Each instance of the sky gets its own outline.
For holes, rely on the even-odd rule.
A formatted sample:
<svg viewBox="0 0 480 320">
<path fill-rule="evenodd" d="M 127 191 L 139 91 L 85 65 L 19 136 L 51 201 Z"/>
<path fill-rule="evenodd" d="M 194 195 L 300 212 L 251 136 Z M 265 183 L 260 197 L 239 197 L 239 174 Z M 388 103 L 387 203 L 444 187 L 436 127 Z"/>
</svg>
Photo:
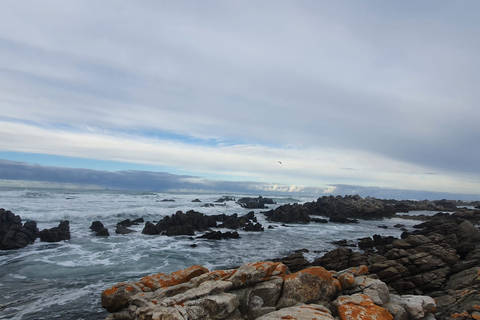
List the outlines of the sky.
<svg viewBox="0 0 480 320">
<path fill-rule="evenodd" d="M 222 191 L 236 185 L 249 190 L 280 192 L 315 192 L 328 194 L 350 190 L 404 190 L 406 196 L 409 192 L 466 194 L 480 200 L 480 126 L 480 89 L 480 19 L 480 2 L 475 0 L 458 2 L 443 0 L 407 1 L 209 1 L 88 1 L 84 0 L 23 2 L 4 0 L 0 13 L 0 180 L 56 182 L 58 173 L 96 172 L 106 180 L 79 180 L 77 175 L 69 174 L 70 180 L 61 182 L 114 187 L 117 181 L 106 182 L 108 174 L 128 173 L 140 190 L 146 174 L 154 179 L 147 189 L 162 185 L 171 190 L 190 188 Z M 186 179 L 204 186 L 185 184 Z"/>
</svg>

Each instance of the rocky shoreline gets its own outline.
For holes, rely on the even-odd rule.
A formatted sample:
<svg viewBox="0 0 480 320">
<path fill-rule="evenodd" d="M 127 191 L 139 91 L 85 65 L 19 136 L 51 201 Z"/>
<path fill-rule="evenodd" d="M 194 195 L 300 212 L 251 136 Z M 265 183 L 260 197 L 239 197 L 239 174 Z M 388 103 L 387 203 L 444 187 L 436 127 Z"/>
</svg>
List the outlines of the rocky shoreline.
<svg viewBox="0 0 480 320">
<path fill-rule="evenodd" d="M 381 219 L 405 211 L 432 209 L 439 212 L 433 216 L 403 216 L 403 218 L 420 220 L 414 231 L 406 231 L 398 238 L 376 235 L 351 241 L 337 241 L 338 248 L 309 261 L 304 257 L 305 249 L 300 249 L 286 257 L 270 261 L 250 262 L 235 269 L 209 271 L 199 265 L 167 275 L 161 274 L 145 277 L 136 282 L 122 283 L 104 291 L 102 295 L 102 304 L 111 313 L 107 319 L 311 319 L 457 319 L 480 319 L 480 234 L 477 226 L 480 222 L 480 211 L 456 207 L 459 202 L 443 200 L 418 202 L 374 199 L 355 196 L 320 197 L 317 201 L 300 204 L 288 204 L 263 212 L 269 221 L 280 223 L 354 223 L 359 219 Z M 142 233 L 154 236 L 194 235 L 202 231 L 198 237 L 210 240 L 235 239 L 240 235 L 235 231 L 240 229 L 253 232 L 264 231 L 252 211 L 244 215 L 207 215 L 191 210 L 184 213 L 180 211 L 157 222 L 145 221 L 141 218 L 132 221 L 128 219 L 117 223 L 116 234 L 132 233 L 130 226 L 145 223 Z M 0 250 L 18 249 L 32 243 L 38 238 L 42 241 L 56 241 L 67 240 L 71 237 L 68 221 L 63 221 L 56 227 L 39 231 L 34 221 L 21 222 L 21 218 L 8 210 L 0 209 Z M 100 221 L 94 221 L 90 229 L 98 236 L 109 236 L 108 231 Z M 245 207 L 270 203 L 267 198 L 252 198 Z M 212 230 L 217 227 L 232 229 L 226 232 Z"/>
<path fill-rule="evenodd" d="M 279 260 L 247 263 L 236 269 L 209 271 L 199 265 L 169 274 L 159 274 L 145 277 L 136 282 L 121 283 L 102 292 L 102 304 L 110 313 L 108 320 L 130 319 L 301 319 L 480 319 L 480 233 L 477 227 L 469 221 L 456 215 L 439 214 L 428 221 L 418 225 L 414 232 L 404 232 L 401 238 L 374 236 L 371 240 L 372 246 L 363 251 L 354 251 L 350 248 L 340 247 L 310 262 L 305 259 L 301 250 Z"/>
</svg>

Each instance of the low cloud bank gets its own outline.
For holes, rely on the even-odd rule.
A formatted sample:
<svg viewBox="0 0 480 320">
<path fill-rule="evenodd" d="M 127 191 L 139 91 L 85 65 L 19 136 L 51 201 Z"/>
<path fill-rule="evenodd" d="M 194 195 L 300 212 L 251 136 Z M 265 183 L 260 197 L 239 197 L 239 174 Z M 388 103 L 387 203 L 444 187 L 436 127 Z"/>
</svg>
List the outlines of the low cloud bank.
<svg viewBox="0 0 480 320">
<path fill-rule="evenodd" d="M 480 195 L 450 193 L 370 187 L 337 184 L 323 187 L 311 187 L 279 185 L 249 181 L 231 181 L 209 180 L 189 175 L 177 175 L 164 172 L 139 171 L 135 170 L 118 171 L 114 172 L 88 169 L 56 167 L 4 160 L 0 160 L 0 179 L 10 181 L 9 186 L 28 186 L 28 181 L 32 181 L 32 186 L 39 186 L 35 182 L 43 182 L 55 184 L 84 187 L 94 187 L 125 190 L 154 191 L 165 192 L 173 191 L 186 192 L 214 192 L 260 194 L 286 194 L 312 196 L 358 194 L 363 197 L 367 196 L 391 199 L 437 199 L 480 200 Z M 18 184 L 13 183 L 18 180 Z"/>
</svg>

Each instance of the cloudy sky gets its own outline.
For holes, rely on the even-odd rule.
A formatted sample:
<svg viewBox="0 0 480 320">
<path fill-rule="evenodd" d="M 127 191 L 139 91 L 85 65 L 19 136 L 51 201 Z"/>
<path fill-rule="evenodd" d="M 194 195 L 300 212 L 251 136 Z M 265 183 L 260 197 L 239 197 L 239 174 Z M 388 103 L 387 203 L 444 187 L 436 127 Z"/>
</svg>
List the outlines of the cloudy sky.
<svg viewBox="0 0 480 320">
<path fill-rule="evenodd" d="M 480 19 L 480 1 L 373 1 L 118 1 L 22 1 L 4 0 L 0 14 L 0 155 L 3 179 L 37 179 L 34 170 L 40 166 L 24 166 L 17 176 L 6 169 L 11 161 L 53 168 L 72 168 L 111 172 L 138 171 L 180 176 L 198 180 L 249 183 L 280 191 L 322 190 L 333 193 L 339 185 L 480 195 L 480 89 Z"/>
</svg>

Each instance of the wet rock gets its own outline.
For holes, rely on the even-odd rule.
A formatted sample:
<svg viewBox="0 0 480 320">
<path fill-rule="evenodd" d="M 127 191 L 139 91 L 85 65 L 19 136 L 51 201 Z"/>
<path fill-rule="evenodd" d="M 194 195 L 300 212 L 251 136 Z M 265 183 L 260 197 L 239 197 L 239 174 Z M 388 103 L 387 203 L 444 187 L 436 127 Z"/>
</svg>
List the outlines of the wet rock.
<svg viewBox="0 0 480 320">
<path fill-rule="evenodd" d="M 204 231 L 217 226 L 217 224 L 214 217 L 203 215 L 205 214 L 192 210 L 190 210 L 185 213 L 178 211 L 174 214 L 170 216 L 167 216 L 162 219 L 153 227 L 151 222 L 147 222 L 141 233 L 153 235 L 160 234 L 169 236 L 186 235 L 194 235 L 195 231 Z"/>
<path fill-rule="evenodd" d="M 35 221 L 28 221 L 22 226 L 21 217 L 15 214 L 8 210 L 0 209 L 0 250 L 9 250 L 22 248 L 34 242 L 38 235 L 38 230 L 37 225 Z"/>
<path fill-rule="evenodd" d="M 295 203 L 296 204 L 289 204 L 283 205 L 275 209 L 264 213 L 268 220 L 276 222 L 291 223 L 306 223 L 310 222 L 310 217 L 307 209 L 303 206 Z"/>
<path fill-rule="evenodd" d="M 135 232 L 135 231 L 126 227 L 121 225 L 117 225 L 116 228 L 115 233 L 117 234 L 121 234 L 123 235 Z"/>
<path fill-rule="evenodd" d="M 254 198 L 246 197 L 237 200 L 237 204 L 244 208 L 251 209 L 263 209 L 268 208 L 264 205 L 269 204 L 275 204 L 275 202 L 271 199 L 260 196 L 258 198 Z"/>
<path fill-rule="evenodd" d="M 201 236 L 200 236 L 196 238 L 200 238 L 212 240 L 233 239 L 237 239 L 240 238 L 238 232 L 232 232 L 228 231 L 223 233 L 224 232 L 218 231 L 211 231 L 213 232 L 208 232 Z"/>
<path fill-rule="evenodd" d="M 69 221 L 65 220 L 66 221 L 61 221 L 58 226 L 59 227 L 54 227 L 49 229 L 45 229 L 39 232 L 39 237 L 41 241 L 46 242 L 57 242 L 65 240 L 70 240 L 70 234 Z"/>
<path fill-rule="evenodd" d="M 191 201 L 192 202 L 196 202 L 200 203 L 202 201 L 197 198 Z"/>
<path fill-rule="evenodd" d="M 329 222 L 338 223 L 358 223 L 358 220 L 356 219 L 352 219 L 342 216 L 333 216 L 329 218 Z"/>
<path fill-rule="evenodd" d="M 108 229 L 104 227 L 103 223 L 99 221 L 94 221 L 90 227 L 91 230 L 94 231 L 96 236 L 109 236 L 109 234 Z"/>
</svg>

